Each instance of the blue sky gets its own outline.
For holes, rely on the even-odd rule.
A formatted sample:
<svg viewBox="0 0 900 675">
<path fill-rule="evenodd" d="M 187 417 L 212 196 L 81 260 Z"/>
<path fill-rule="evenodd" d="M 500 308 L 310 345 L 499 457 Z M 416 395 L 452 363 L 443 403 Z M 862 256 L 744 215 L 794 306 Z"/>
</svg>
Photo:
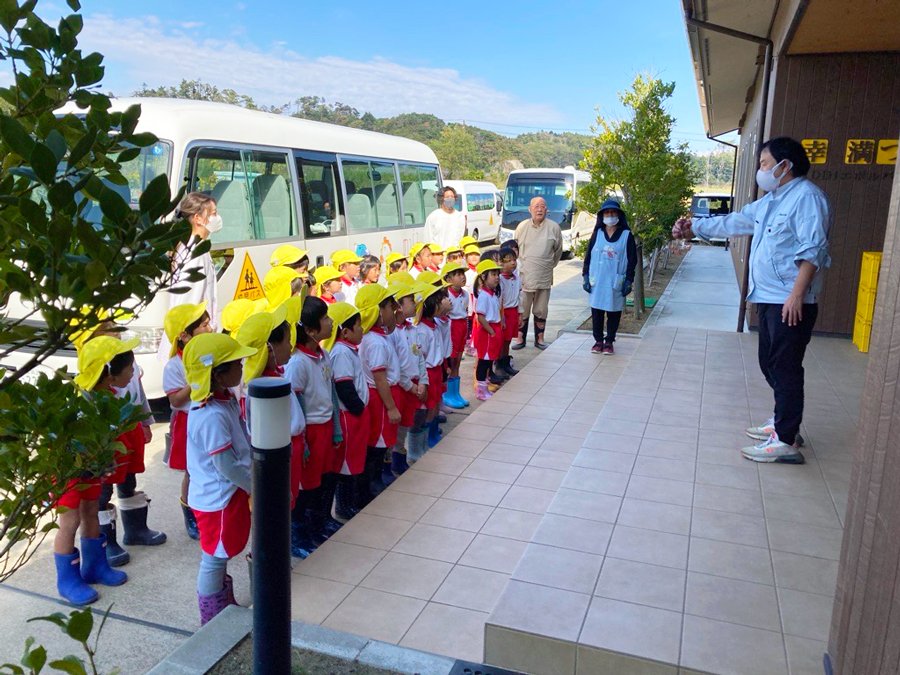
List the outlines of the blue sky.
<svg viewBox="0 0 900 675">
<path fill-rule="evenodd" d="M 264 1 L 83 0 L 84 27 L 83 48 L 106 54 L 105 88 L 119 95 L 129 94 L 143 83 L 154 86 L 195 78 L 253 96 L 259 103 L 280 104 L 302 95 L 320 95 L 383 116 L 406 112 L 429 112 L 449 121 L 464 121 L 510 135 L 538 129 L 587 131 L 598 114 L 620 116 L 617 92 L 628 87 L 637 72 L 649 72 L 677 84 L 670 108 L 676 119 L 676 136 L 700 150 L 722 147 L 705 140 L 679 0 L 514 2 L 489 3 L 466 0 L 449 3 Z M 62 12 L 62 2 L 38 4 L 38 13 Z"/>
</svg>

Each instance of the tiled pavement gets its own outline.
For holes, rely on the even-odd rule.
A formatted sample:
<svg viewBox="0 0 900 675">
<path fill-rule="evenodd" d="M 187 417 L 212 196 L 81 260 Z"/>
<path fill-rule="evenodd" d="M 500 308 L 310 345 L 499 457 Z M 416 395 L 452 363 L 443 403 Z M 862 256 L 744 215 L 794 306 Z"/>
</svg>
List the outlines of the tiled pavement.
<svg viewBox="0 0 900 675">
<path fill-rule="evenodd" d="M 741 429 L 768 416 L 772 397 L 756 366 L 756 336 L 656 326 L 641 339 L 620 339 L 615 358 L 591 355 L 585 335 L 564 335 L 314 555 L 294 568 L 294 618 L 433 652 L 539 673 L 660 672 L 819 673 L 831 608 L 865 358 L 845 340 L 814 338 L 807 359 L 806 465 L 758 465 L 743 460 L 736 449 L 748 442 Z"/>
</svg>

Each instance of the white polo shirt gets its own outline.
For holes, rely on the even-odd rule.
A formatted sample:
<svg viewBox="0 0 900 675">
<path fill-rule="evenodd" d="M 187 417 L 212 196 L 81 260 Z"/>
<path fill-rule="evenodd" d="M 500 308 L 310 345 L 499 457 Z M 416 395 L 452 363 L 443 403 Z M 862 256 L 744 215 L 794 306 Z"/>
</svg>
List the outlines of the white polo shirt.
<svg viewBox="0 0 900 675">
<path fill-rule="evenodd" d="M 427 369 L 438 366 L 443 362 L 444 356 L 443 340 L 441 338 L 439 330 L 435 322 L 429 319 L 422 319 L 416 327 L 418 342 L 421 346 Z"/>
<path fill-rule="evenodd" d="M 468 293 L 465 288 L 460 288 L 457 295 L 456 290 L 453 286 L 448 288 L 451 310 L 449 314 L 449 319 L 464 319 L 468 317 L 469 300 Z"/>
<path fill-rule="evenodd" d="M 452 351 L 450 327 L 450 321 L 449 317 L 436 317 L 435 320 L 437 331 L 441 341 L 443 357 L 445 359 L 449 357 Z"/>
<path fill-rule="evenodd" d="M 393 385 L 399 383 L 400 377 L 400 364 L 397 352 L 389 341 L 386 333 L 380 328 L 374 328 L 364 335 L 359 351 L 363 366 L 366 381 L 369 387 L 375 387 L 373 372 L 385 371 L 388 384 Z"/>
<path fill-rule="evenodd" d="M 183 389 L 188 385 L 183 362 L 181 355 L 177 354 L 165 362 L 162 381 L 164 391 L 167 396 L 177 392 Z M 180 406 L 171 405 L 171 409 L 186 412 L 190 410 L 192 403 L 189 398 L 186 403 Z"/>
<path fill-rule="evenodd" d="M 330 353 L 333 371 L 334 382 L 347 381 L 352 381 L 359 397 L 364 405 L 368 405 L 369 395 L 369 389 L 358 350 L 357 346 L 339 339 L 334 345 Z M 346 411 L 347 409 L 339 399 L 340 410 Z"/>
<path fill-rule="evenodd" d="M 302 406 L 307 424 L 322 424 L 331 420 L 333 416 L 332 377 L 332 368 L 329 355 L 320 348 L 313 352 L 299 345 L 285 366 L 285 378 L 289 381 L 294 392 L 302 396 Z"/>
<path fill-rule="evenodd" d="M 518 308 L 520 300 L 521 282 L 519 277 L 518 270 L 514 270 L 508 279 L 504 274 L 500 274 L 500 303 L 502 308 Z"/>
<path fill-rule="evenodd" d="M 496 323 L 500 321 L 500 305 L 498 296 L 488 288 L 484 287 L 479 290 L 476 300 L 476 314 L 484 315 L 485 319 L 488 323 Z"/>
<path fill-rule="evenodd" d="M 305 431 L 306 423 L 305 416 L 299 400 L 295 394 L 290 397 L 290 433 L 291 437 L 299 436 Z M 235 394 L 243 398 L 247 430 L 251 430 L 251 406 L 248 400 L 249 386 L 244 386 Z M 264 370 L 260 377 L 280 377 L 285 378 L 284 370 L 281 366 L 274 372 Z"/>
<path fill-rule="evenodd" d="M 394 331 L 387 335 L 388 339 L 397 354 L 400 368 L 400 374 L 399 383 L 407 392 L 412 388 L 412 379 L 419 376 L 418 368 L 410 343 L 406 334 L 413 331 L 409 325 L 405 320 L 403 323 L 396 326 Z"/>
</svg>

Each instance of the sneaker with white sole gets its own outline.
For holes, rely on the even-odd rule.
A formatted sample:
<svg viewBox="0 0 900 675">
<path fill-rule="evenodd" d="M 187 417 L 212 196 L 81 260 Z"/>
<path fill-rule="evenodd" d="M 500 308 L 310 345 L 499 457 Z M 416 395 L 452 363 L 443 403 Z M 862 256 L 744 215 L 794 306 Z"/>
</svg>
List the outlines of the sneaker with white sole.
<svg viewBox="0 0 900 675">
<path fill-rule="evenodd" d="M 762 441 L 766 441 L 775 431 L 774 416 L 769 418 L 766 422 L 759 426 L 753 426 L 746 429 L 745 432 L 748 437 Z M 795 440 L 795 446 L 802 447 L 805 443 L 803 437 L 798 433 Z"/>
<path fill-rule="evenodd" d="M 767 439 L 755 445 L 742 448 L 741 453 L 745 458 L 753 461 L 767 463 L 777 462 L 781 463 L 800 464 L 805 463 L 805 458 L 796 445 L 789 445 L 781 441 L 774 432 Z"/>
</svg>

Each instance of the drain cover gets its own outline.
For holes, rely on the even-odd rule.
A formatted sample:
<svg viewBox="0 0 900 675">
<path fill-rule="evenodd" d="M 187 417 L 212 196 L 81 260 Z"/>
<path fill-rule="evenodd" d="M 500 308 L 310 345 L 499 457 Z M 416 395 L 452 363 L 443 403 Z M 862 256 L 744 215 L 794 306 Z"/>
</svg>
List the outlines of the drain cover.
<svg viewBox="0 0 900 675">
<path fill-rule="evenodd" d="M 526 675 L 519 671 L 515 671 L 493 666 L 458 660 L 457 660 L 448 675 Z"/>
</svg>

